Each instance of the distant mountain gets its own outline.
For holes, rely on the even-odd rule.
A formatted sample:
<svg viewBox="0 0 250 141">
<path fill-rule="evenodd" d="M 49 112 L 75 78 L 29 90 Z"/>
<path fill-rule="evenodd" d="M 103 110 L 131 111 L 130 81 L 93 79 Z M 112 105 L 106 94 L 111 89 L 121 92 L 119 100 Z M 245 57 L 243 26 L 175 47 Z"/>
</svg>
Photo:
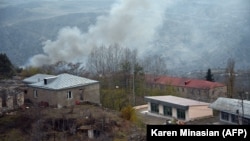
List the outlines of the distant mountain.
<svg viewBox="0 0 250 141">
<path fill-rule="evenodd" d="M 108 0 L 107 4 L 99 5 L 104 2 L 94 1 L 78 1 L 80 0 L 72 1 L 69 5 L 68 1 L 62 2 L 64 1 L 57 2 L 59 1 L 37 1 L 31 0 L 25 3 L 15 3 L 5 4 L 8 5 L 0 9 L 0 52 L 6 53 L 13 63 L 18 66 L 22 66 L 27 62 L 29 58 L 38 53 L 42 53 L 43 42 L 47 40 L 53 40 L 56 38 L 58 31 L 62 28 L 66 26 L 70 26 L 72 27 L 76 26 L 84 32 L 87 32 L 88 26 L 94 24 L 97 16 L 105 13 L 105 11 L 110 4 Z M 71 4 L 76 4 L 71 7 L 71 10 L 65 10 Z M 91 6 L 94 11 L 89 13 Z M 80 3 L 85 3 L 82 5 L 76 5 Z M 100 2 L 96 5 L 95 4 L 96 2 Z"/>
<path fill-rule="evenodd" d="M 76 13 L 74 14 L 64 15 L 48 19 L 38 20 L 18 23 L 13 26 L 4 27 L 0 28 L 0 44 L 2 52 L 6 52 L 13 62 L 17 65 L 23 65 L 27 61 L 29 57 L 42 52 L 42 43 L 47 40 L 51 40 L 55 39 L 58 31 L 62 28 L 66 26 L 76 26 L 85 32 L 90 24 L 94 23 L 95 19 L 99 14 L 93 13 Z"/>
<path fill-rule="evenodd" d="M 224 68 L 228 58 L 234 58 L 238 69 L 250 69 L 250 59 L 249 55 L 250 49 L 250 0 L 206 0 L 202 1 L 198 0 L 176 0 L 166 9 L 163 26 L 159 27 L 155 38 L 151 44 L 151 48 L 147 48 L 144 52 L 150 54 L 154 53 L 164 57 L 171 71 L 180 73 L 195 70 L 206 70 L 209 68 Z M 98 0 L 92 1 L 88 0 L 56 1 L 41 1 L 31 0 L 24 2 L 15 0 L 11 2 L 2 2 L 0 8 L 0 52 L 5 52 L 14 64 L 20 66 L 25 64 L 29 58 L 36 54 L 42 53 L 43 42 L 47 40 L 55 40 L 58 32 L 62 28 L 66 26 L 77 27 L 83 32 L 87 31 L 89 26 L 95 24 L 97 16 L 106 15 L 115 0 L 108 0 L 104 1 Z"/>
</svg>

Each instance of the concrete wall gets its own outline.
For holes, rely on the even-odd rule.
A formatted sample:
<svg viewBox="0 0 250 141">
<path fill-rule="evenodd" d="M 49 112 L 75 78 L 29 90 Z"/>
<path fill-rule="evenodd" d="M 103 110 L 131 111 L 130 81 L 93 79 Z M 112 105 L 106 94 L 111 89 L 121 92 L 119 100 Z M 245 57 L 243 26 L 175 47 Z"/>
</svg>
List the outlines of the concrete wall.
<svg viewBox="0 0 250 141">
<path fill-rule="evenodd" d="M 11 110 L 14 109 L 14 105 L 13 102 L 14 102 L 13 98 L 14 100 L 13 96 L 7 96 L 6 103 L 6 105 L 10 111 Z"/>
<path fill-rule="evenodd" d="M 178 96 L 186 98 L 190 98 L 191 99 L 205 102 L 209 102 L 209 103 L 213 102 L 219 97 L 226 97 L 227 89 L 227 88 L 225 85 L 224 87 L 220 87 L 208 89 L 200 89 L 194 88 L 180 87 L 176 87 L 175 89 L 178 95 Z"/>
<path fill-rule="evenodd" d="M 22 92 L 16 95 L 17 99 L 16 97 L 17 103 L 18 108 L 19 107 L 23 105 L 24 103 L 24 93 Z"/>
<path fill-rule="evenodd" d="M 206 117 L 213 116 L 213 111 L 212 109 L 205 105 L 206 106 L 190 106 L 188 110 L 185 111 L 185 121 L 189 121 L 195 119 L 203 118 Z M 164 114 L 164 110 L 163 105 L 160 104 L 159 107 L 159 112 L 158 114 L 166 117 L 167 118 L 176 118 L 177 120 L 177 109 L 176 107 L 172 107 L 172 117 L 166 116 Z M 150 113 L 151 109 L 151 105 L 149 101 L 148 103 L 148 110 Z"/>
<path fill-rule="evenodd" d="M 185 118 L 189 118 L 186 120 L 191 120 L 204 117 L 208 117 L 213 116 L 213 110 L 206 105 L 202 106 L 190 106 L 188 112 L 188 117 Z"/>
<path fill-rule="evenodd" d="M 29 99 L 33 102 L 37 103 L 42 101 L 45 102 L 49 102 L 47 103 L 51 106 L 56 106 L 60 107 L 67 106 L 75 105 L 76 103 L 76 101 L 81 101 L 83 97 L 83 101 L 87 101 L 92 102 L 98 104 L 100 104 L 100 100 L 99 83 L 96 83 L 96 84 L 85 86 L 72 88 L 68 89 L 60 90 L 50 90 L 38 88 L 29 87 L 25 96 L 25 99 Z M 67 94 L 70 90 L 72 94 L 72 98 L 67 98 Z M 38 97 L 34 97 L 34 93 L 32 92 L 37 89 L 37 93 Z"/>
<path fill-rule="evenodd" d="M 188 88 L 184 88 L 184 89 L 183 93 L 181 90 L 179 94 L 183 97 L 188 98 L 195 100 L 206 102 L 210 102 L 209 103 L 214 101 L 219 97 L 224 97 L 226 96 L 226 92 L 227 92 L 226 86 L 222 87 L 219 87 L 211 89 L 202 89 Z"/>
</svg>

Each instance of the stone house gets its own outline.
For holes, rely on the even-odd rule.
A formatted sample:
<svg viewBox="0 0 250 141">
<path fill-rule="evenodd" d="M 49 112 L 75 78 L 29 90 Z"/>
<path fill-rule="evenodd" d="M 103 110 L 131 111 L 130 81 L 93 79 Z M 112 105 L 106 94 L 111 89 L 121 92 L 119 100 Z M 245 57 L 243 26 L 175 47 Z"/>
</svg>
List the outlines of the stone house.
<svg viewBox="0 0 250 141">
<path fill-rule="evenodd" d="M 147 74 L 146 78 L 146 82 L 149 87 L 154 88 L 162 89 L 163 90 L 169 87 L 171 87 L 175 92 L 178 96 L 188 98 L 195 100 L 206 102 L 211 102 L 215 101 L 218 97 L 226 97 L 227 89 L 226 85 L 216 82 L 212 82 L 204 80 L 195 79 L 187 78 L 174 77 L 166 76 L 161 76 L 155 77 Z"/>
<path fill-rule="evenodd" d="M 28 78 L 24 79 L 23 82 L 27 84 L 27 88 L 25 91 L 25 99 L 30 101 L 34 103 L 43 104 L 40 106 L 55 106 L 59 108 L 65 106 L 71 106 L 77 104 L 81 102 L 88 102 L 98 104 L 100 104 L 100 94 L 99 90 L 100 88 L 99 83 L 98 81 L 69 74 L 65 73 L 54 76 L 54 75 L 41 74 L 37 74 Z"/>
<path fill-rule="evenodd" d="M 148 104 L 147 104 L 149 114 L 150 113 L 158 115 L 156 116 L 161 116 L 170 119 L 176 119 L 179 121 L 187 122 L 192 120 L 199 119 L 207 117 L 212 117 L 213 115 L 213 110 L 208 107 L 209 103 L 199 101 L 180 97 L 168 95 L 169 96 L 147 96 L 146 95 L 145 100 Z"/>
<path fill-rule="evenodd" d="M 0 112 L 6 112 L 17 109 L 23 106 L 24 102 L 24 96 L 23 92 L 19 92 L 21 93 L 16 93 L 12 94 L 14 93 L 8 94 L 0 94 Z"/>
</svg>

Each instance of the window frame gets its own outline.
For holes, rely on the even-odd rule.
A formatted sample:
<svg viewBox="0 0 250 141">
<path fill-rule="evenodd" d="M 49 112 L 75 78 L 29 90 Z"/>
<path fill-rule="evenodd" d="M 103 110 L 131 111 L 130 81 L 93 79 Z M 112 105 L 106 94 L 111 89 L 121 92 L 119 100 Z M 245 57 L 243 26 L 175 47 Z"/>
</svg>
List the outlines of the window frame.
<svg viewBox="0 0 250 141">
<path fill-rule="evenodd" d="M 159 104 L 155 103 L 150 103 L 151 111 L 151 112 L 155 113 L 159 113 Z"/>
<path fill-rule="evenodd" d="M 33 96 L 34 98 L 38 98 L 38 92 L 35 88 L 33 91 Z"/>
<path fill-rule="evenodd" d="M 69 90 L 67 92 L 67 99 L 73 99 L 73 92 Z"/>
<path fill-rule="evenodd" d="M 163 106 L 163 114 L 166 116 L 172 116 L 172 107 L 164 105 Z"/>
<path fill-rule="evenodd" d="M 239 123 L 239 116 L 237 115 L 231 114 L 231 122 L 234 123 Z"/>
<path fill-rule="evenodd" d="M 183 109 L 181 109 L 177 108 L 177 117 L 178 119 L 182 119 L 185 120 L 186 118 L 186 111 Z"/>
<path fill-rule="evenodd" d="M 221 111 L 220 117 L 222 119 L 220 120 L 229 121 L 229 114 L 225 112 Z"/>
</svg>

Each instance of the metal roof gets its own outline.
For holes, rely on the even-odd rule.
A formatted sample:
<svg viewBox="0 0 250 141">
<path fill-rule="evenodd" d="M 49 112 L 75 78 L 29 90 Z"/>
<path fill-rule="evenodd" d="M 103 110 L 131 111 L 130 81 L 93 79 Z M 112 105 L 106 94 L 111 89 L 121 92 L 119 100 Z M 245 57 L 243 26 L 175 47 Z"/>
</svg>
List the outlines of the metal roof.
<svg viewBox="0 0 250 141">
<path fill-rule="evenodd" d="M 249 119 L 250 115 L 250 101 L 246 100 L 235 99 L 231 98 L 219 97 L 219 98 L 208 106 L 211 108 L 217 110 L 222 111 L 233 114 L 237 114 L 236 111 L 238 110 L 240 115 L 242 115 L 243 111 L 242 113 L 242 106 L 243 104 L 244 117 L 248 117 Z"/>
<path fill-rule="evenodd" d="M 50 76 L 43 79 L 44 80 L 36 83 L 30 84 L 29 85 L 29 86 L 34 87 L 46 89 L 57 90 L 63 89 L 76 87 L 83 86 L 95 83 L 98 83 L 98 81 L 73 75 L 65 73 L 55 76 Z"/>
<path fill-rule="evenodd" d="M 34 83 L 38 82 L 43 81 L 43 79 L 48 77 L 52 77 L 55 75 L 41 74 L 38 74 L 34 75 L 30 77 L 24 79 L 23 82 L 28 83 Z"/>
</svg>

